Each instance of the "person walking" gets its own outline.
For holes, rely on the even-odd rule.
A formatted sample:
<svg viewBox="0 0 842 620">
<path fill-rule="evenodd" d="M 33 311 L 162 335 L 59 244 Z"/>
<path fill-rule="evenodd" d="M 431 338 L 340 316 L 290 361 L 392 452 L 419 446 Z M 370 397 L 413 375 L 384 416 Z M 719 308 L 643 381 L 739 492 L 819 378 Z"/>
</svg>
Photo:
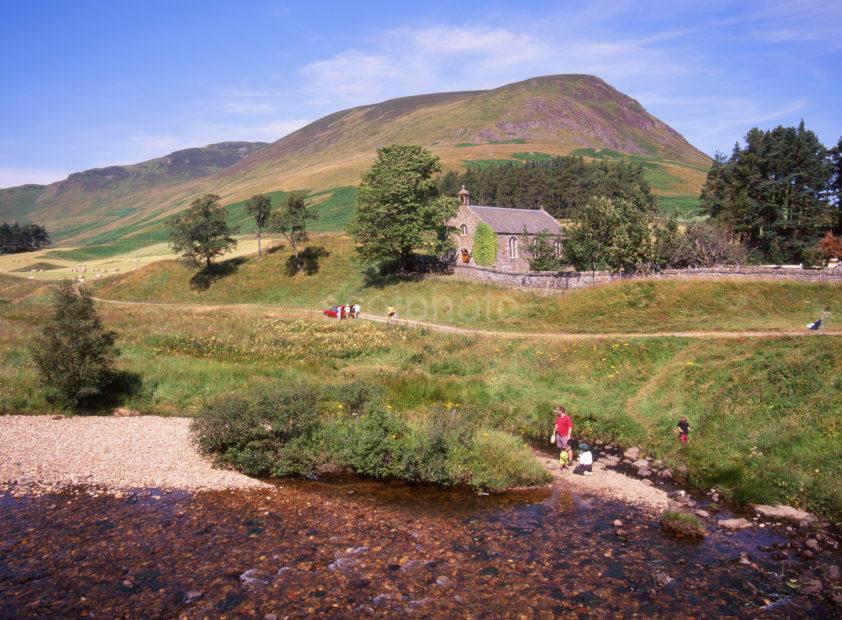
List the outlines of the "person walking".
<svg viewBox="0 0 842 620">
<path fill-rule="evenodd" d="M 556 445 L 558 449 L 566 453 L 567 457 L 566 462 L 571 463 L 573 459 L 572 449 L 570 447 L 570 440 L 572 435 L 573 423 L 571 418 L 564 407 L 560 405 L 555 408 L 554 412 L 556 415 L 555 423 Z"/>
<path fill-rule="evenodd" d="M 387 311 L 388 315 L 388 323 L 391 323 L 395 321 L 397 316 L 396 310 L 393 306 L 389 306 Z"/>
<path fill-rule="evenodd" d="M 689 441 L 690 425 L 686 417 L 682 416 L 679 421 L 677 425 L 677 433 L 681 444 L 686 445 Z"/>
</svg>

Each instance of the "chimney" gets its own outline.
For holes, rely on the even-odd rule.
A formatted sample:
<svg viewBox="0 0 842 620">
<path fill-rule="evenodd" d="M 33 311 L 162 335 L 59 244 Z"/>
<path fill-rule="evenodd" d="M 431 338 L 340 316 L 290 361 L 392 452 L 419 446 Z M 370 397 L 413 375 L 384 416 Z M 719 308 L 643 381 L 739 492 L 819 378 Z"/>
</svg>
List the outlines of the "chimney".
<svg viewBox="0 0 842 620">
<path fill-rule="evenodd" d="M 471 206 L 471 194 L 463 184 L 461 188 L 457 195 L 459 199 L 462 206 Z"/>
</svg>

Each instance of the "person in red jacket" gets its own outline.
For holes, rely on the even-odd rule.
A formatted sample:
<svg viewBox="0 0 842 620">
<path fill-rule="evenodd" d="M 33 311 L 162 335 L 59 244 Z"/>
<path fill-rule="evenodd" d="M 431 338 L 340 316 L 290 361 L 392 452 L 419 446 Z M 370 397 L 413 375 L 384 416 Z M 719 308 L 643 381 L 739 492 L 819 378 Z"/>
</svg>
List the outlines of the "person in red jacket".
<svg viewBox="0 0 842 620">
<path fill-rule="evenodd" d="M 573 424 L 572 420 L 562 405 L 559 405 L 554 411 L 556 414 L 555 426 L 556 436 L 556 444 L 559 449 L 567 453 L 568 458 L 567 461 L 568 463 L 572 462 L 572 450 L 569 444 L 572 434 Z"/>
</svg>

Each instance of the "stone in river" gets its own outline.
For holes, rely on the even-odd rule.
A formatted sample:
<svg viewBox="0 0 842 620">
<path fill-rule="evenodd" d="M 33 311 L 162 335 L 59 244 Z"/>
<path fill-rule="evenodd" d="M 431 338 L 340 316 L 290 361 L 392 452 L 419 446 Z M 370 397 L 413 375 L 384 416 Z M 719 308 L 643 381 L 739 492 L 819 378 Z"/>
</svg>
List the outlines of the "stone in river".
<svg viewBox="0 0 842 620">
<path fill-rule="evenodd" d="M 811 579 L 805 583 L 801 589 L 802 594 L 814 595 L 822 593 L 823 587 L 821 581 L 817 579 Z"/>
<path fill-rule="evenodd" d="M 815 521 L 816 517 L 810 513 L 790 506 L 777 504 L 779 505 L 754 505 L 754 510 L 765 517 L 786 519 L 802 523 L 811 523 Z"/>
<path fill-rule="evenodd" d="M 805 546 L 813 551 L 820 551 L 821 547 L 818 541 L 814 538 L 810 538 L 805 541 Z"/>
<path fill-rule="evenodd" d="M 744 518 L 732 518 L 718 521 L 719 526 L 730 530 L 734 530 L 747 528 L 752 526 L 752 523 Z"/>
<path fill-rule="evenodd" d="M 663 587 L 668 585 L 674 580 L 670 576 L 664 573 L 657 573 L 655 579 L 659 586 Z"/>
<path fill-rule="evenodd" d="M 196 590 L 187 591 L 182 601 L 186 604 L 189 604 L 202 597 L 204 592 Z"/>
<path fill-rule="evenodd" d="M 649 462 L 645 459 L 638 459 L 633 462 L 632 465 L 638 469 L 647 468 L 649 467 Z"/>
<path fill-rule="evenodd" d="M 618 519 L 615 519 L 613 522 L 613 526 L 616 527 L 622 527 L 623 525 L 623 524 L 622 520 Z"/>
<path fill-rule="evenodd" d="M 711 516 L 709 512 L 705 510 L 699 509 L 698 509 L 694 511 L 697 516 L 705 518 L 709 518 Z"/>
<path fill-rule="evenodd" d="M 637 447 L 631 447 L 624 452 L 623 456 L 628 459 L 633 460 L 633 461 L 639 459 L 641 454 L 641 450 Z"/>
</svg>

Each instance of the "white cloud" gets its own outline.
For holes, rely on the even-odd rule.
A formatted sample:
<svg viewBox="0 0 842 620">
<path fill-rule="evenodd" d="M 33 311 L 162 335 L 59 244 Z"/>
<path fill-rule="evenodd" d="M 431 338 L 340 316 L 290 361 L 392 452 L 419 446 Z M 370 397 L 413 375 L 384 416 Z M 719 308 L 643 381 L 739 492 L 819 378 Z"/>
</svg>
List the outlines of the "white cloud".
<svg viewBox="0 0 842 620">
<path fill-rule="evenodd" d="M 592 73 L 609 80 L 649 79 L 656 67 L 659 80 L 693 71 L 691 63 L 679 63 L 649 41 L 624 38 L 581 38 L 581 33 L 549 27 L 544 31 L 519 31 L 509 28 L 482 26 L 464 27 L 449 25 L 434 25 L 423 28 L 400 28 L 389 31 L 370 42 L 369 48 L 344 50 L 330 58 L 309 63 L 300 69 L 304 92 L 322 103 L 332 102 L 335 107 L 371 103 L 381 99 L 442 90 L 464 90 L 494 87 L 535 76 L 559 73 Z M 680 36 L 670 31 L 663 38 Z"/>
</svg>

